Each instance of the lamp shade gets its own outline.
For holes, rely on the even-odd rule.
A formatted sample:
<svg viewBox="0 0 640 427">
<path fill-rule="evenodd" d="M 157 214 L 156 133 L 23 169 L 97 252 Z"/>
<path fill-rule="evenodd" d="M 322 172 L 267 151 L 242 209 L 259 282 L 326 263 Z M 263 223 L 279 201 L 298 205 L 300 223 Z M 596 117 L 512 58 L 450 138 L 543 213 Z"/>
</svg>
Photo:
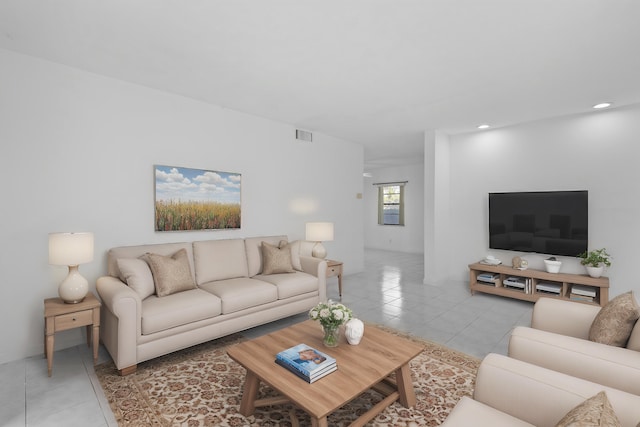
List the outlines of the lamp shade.
<svg viewBox="0 0 640 427">
<path fill-rule="evenodd" d="M 333 241 L 334 237 L 334 224 L 331 222 L 310 222 L 306 224 L 306 240 L 311 241 L 320 242 L 329 241 Z"/>
<path fill-rule="evenodd" d="M 93 233 L 85 232 L 80 233 L 49 233 L 49 264 L 54 265 L 58 265 L 73 266 L 89 262 L 93 260 L 94 246 L 94 238 Z"/>
</svg>

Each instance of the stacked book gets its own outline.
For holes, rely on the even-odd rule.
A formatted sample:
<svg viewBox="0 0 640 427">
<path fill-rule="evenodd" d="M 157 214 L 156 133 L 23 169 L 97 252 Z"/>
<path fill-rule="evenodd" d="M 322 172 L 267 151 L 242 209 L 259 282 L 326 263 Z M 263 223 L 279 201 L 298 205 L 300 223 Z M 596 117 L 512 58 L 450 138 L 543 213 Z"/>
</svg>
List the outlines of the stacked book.
<svg viewBox="0 0 640 427">
<path fill-rule="evenodd" d="M 504 280 L 503 283 L 504 287 L 509 288 L 520 290 L 526 293 L 531 293 L 531 288 L 532 280 L 529 278 L 519 277 L 515 276 L 511 276 Z"/>
<path fill-rule="evenodd" d="M 555 295 L 561 295 L 562 285 L 558 283 L 543 282 L 539 282 L 536 286 L 536 291 L 540 293 L 545 293 Z"/>
<path fill-rule="evenodd" d="M 477 283 L 482 284 L 489 285 L 498 286 L 499 283 L 500 275 L 496 273 L 482 273 L 477 276 Z"/>
<path fill-rule="evenodd" d="M 596 289 L 592 287 L 586 286 L 576 285 L 574 284 L 571 289 L 570 298 L 571 300 L 587 302 L 594 302 L 596 298 Z"/>
<path fill-rule="evenodd" d="M 275 362 L 282 366 L 306 381 L 312 383 L 334 371 L 337 369 L 337 364 L 334 358 L 305 344 L 300 344 L 282 351 L 277 354 Z"/>
</svg>

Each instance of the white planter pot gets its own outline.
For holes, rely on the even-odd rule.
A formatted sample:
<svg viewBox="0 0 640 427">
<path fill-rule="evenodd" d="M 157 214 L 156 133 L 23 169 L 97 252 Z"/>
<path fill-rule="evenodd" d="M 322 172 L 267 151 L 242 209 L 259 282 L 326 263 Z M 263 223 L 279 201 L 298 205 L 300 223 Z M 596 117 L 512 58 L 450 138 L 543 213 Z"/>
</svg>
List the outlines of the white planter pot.
<svg viewBox="0 0 640 427">
<path fill-rule="evenodd" d="M 601 276 L 603 272 L 604 268 L 603 266 L 594 267 L 590 266 L 585 266 L 590 277 L 597 278 Z"/>
</svg>

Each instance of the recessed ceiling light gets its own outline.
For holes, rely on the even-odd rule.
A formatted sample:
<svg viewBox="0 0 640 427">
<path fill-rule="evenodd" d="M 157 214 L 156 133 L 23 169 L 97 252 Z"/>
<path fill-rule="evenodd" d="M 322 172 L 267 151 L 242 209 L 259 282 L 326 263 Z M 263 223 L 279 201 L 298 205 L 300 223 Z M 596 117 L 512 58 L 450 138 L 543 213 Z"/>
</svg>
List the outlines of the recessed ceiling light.
<svg viewBox="0 0 640 427">
<path fill-rule="evenodd" d="M 485 129 L 490 128 L 490 125 L 486 124 L 482 124 L 477 127 L 479 129 Z"/>
<path fill-rule="evenodd" d="M 606 108 L 611 106 L 611 103 L 607 102 L 603 102 L 605 103 L 600 103 L 593 106 L 594 109 L 601 109 Z"/>
</svg>

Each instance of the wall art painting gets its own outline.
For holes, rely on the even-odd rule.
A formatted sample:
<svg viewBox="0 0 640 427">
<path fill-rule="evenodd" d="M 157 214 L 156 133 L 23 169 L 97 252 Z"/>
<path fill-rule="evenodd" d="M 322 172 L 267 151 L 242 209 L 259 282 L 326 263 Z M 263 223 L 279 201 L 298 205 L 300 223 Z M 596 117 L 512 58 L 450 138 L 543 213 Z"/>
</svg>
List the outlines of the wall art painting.
<svg viewBox="0 0 640 427">
<path fill-rule="evenodd" d="M 241 229 L 241 174 L 170 166 L 155 165 L 155 231 L 183 231 L 229 229 Z"/>
</svg>

